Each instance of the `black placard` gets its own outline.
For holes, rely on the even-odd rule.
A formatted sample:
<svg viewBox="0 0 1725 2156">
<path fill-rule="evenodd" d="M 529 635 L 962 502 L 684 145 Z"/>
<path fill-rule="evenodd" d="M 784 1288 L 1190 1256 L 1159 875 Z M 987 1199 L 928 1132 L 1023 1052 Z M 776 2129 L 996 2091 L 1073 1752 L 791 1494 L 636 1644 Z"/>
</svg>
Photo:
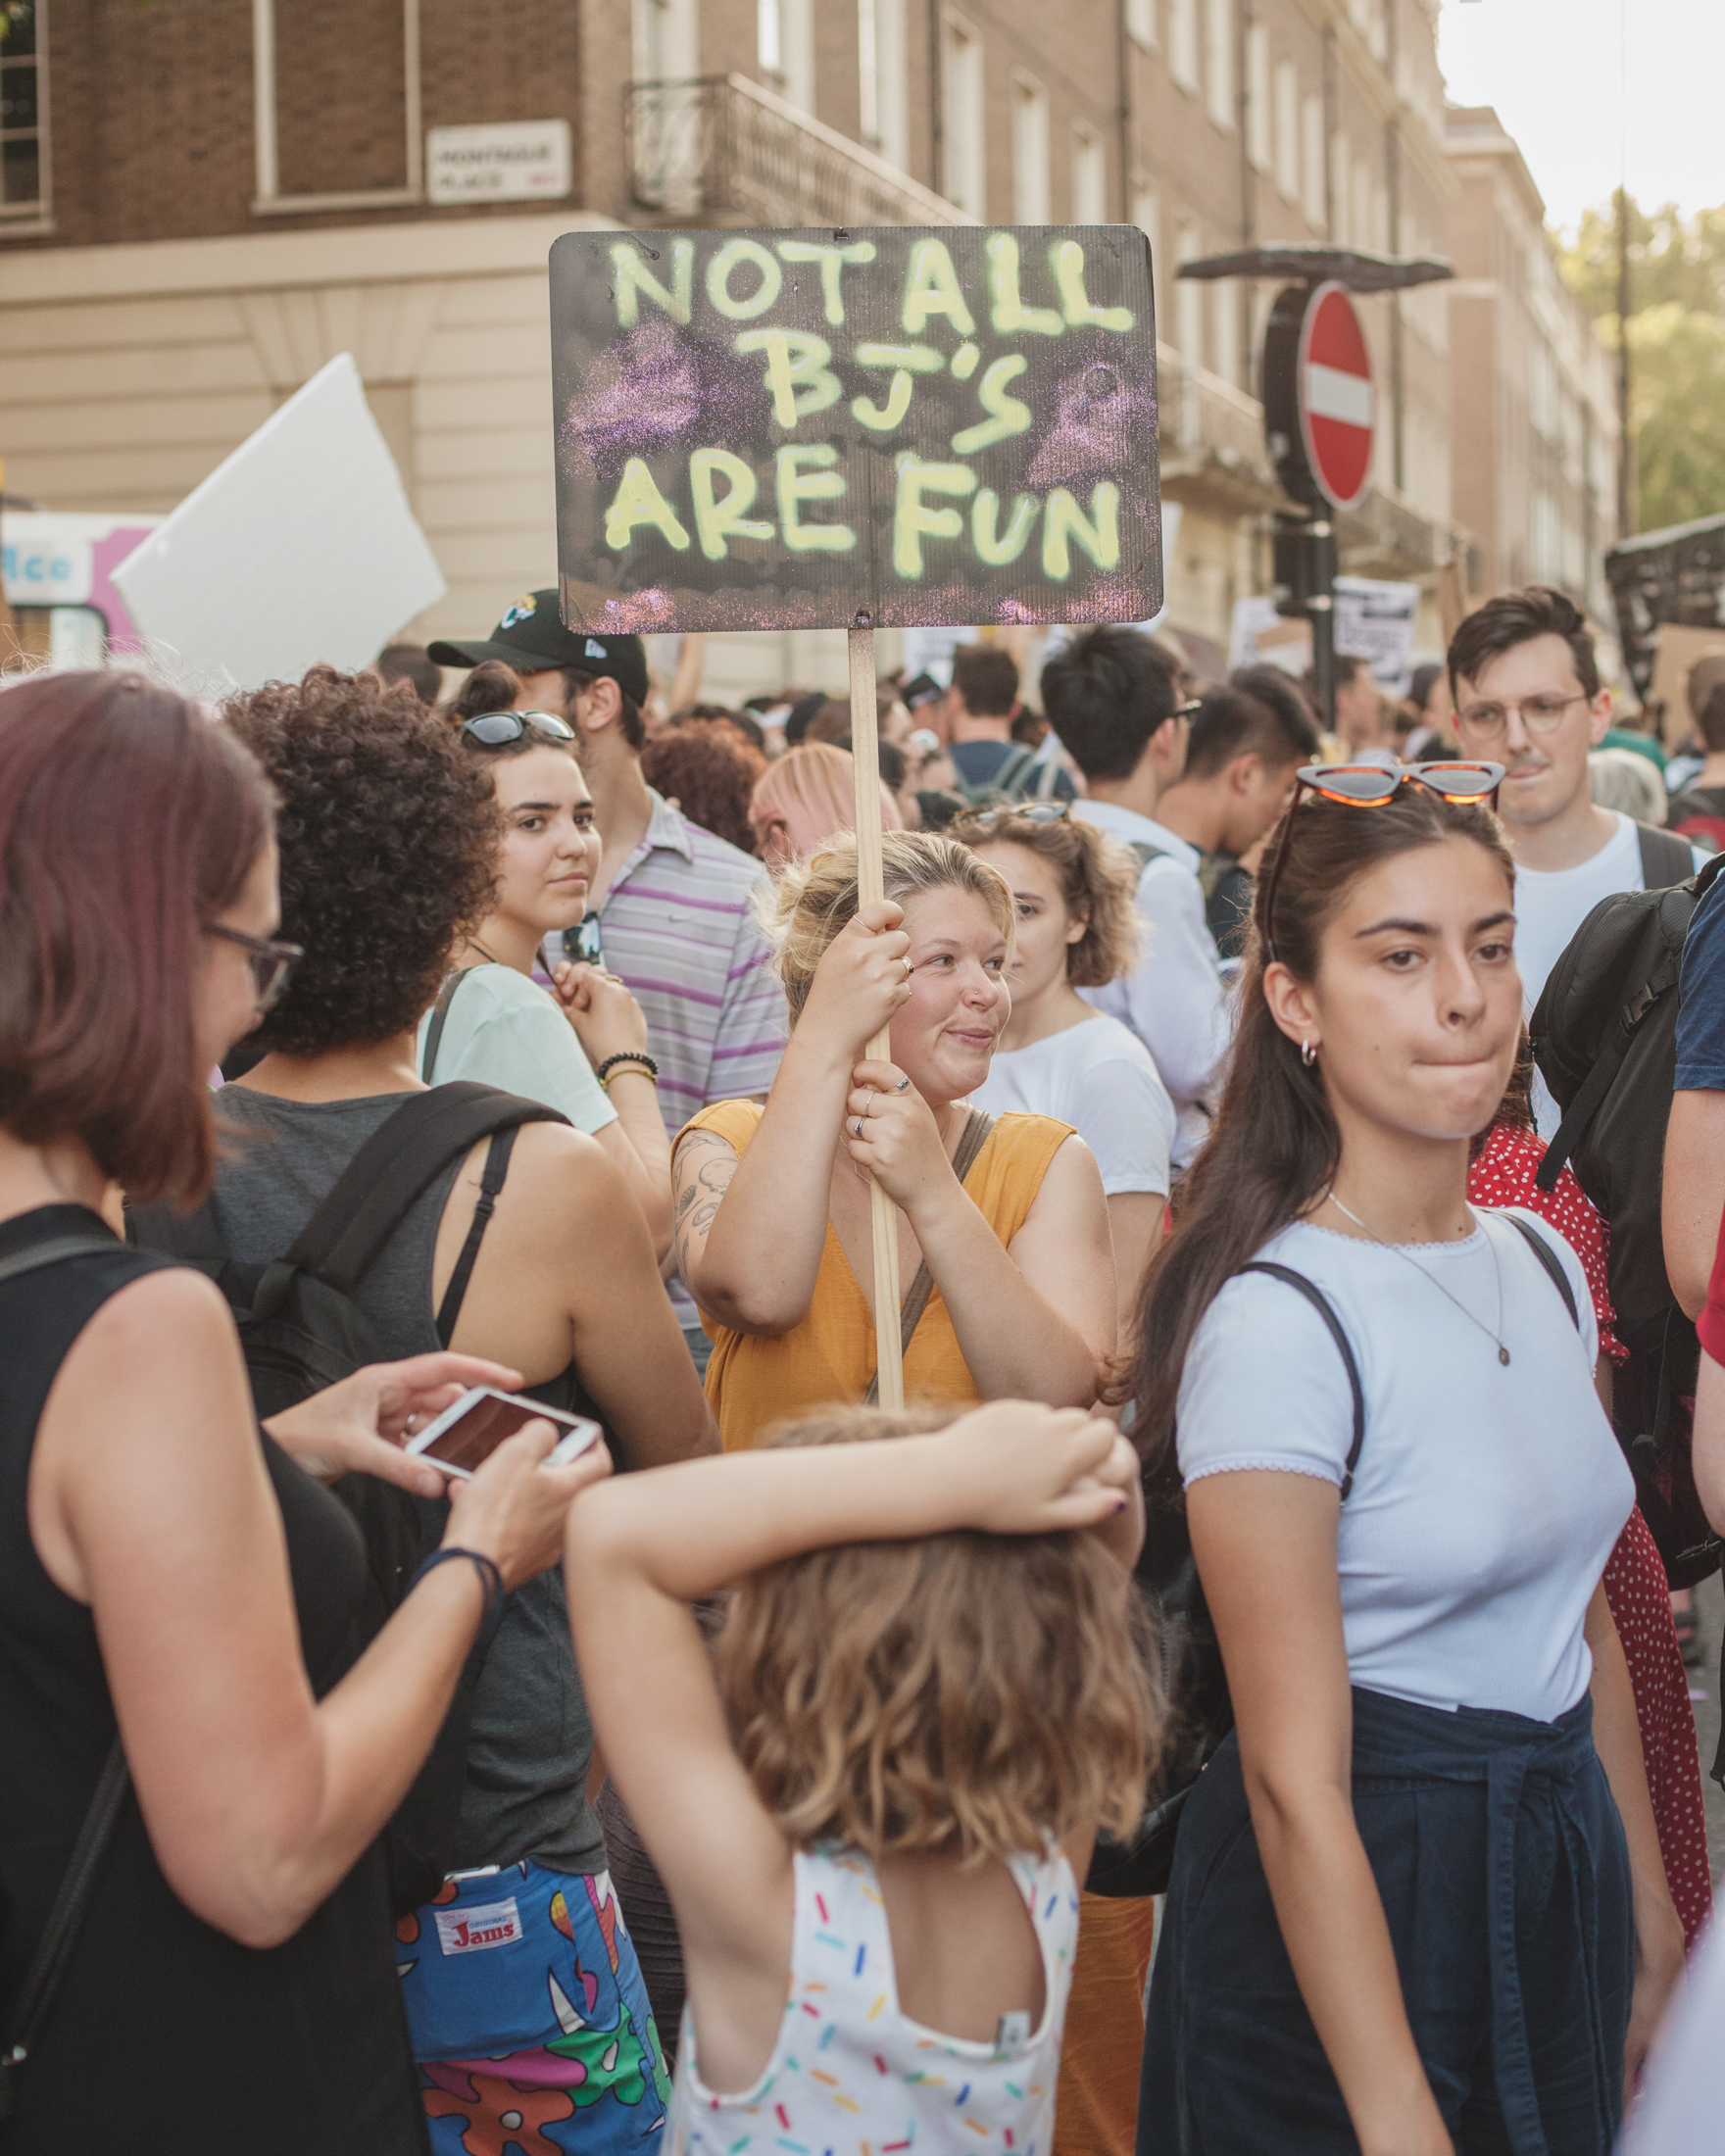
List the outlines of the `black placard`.
<svg viewBox="0 0 1725 2156">
<path fill-rule="evenodd" d="M 569 625 L 613 632 L 882 626 L 1145 620 L 1161 608 L 1154 317 L 1149 241 L 1135 226 L 570 232 L 554 243 L 550 270 L 561 599 Z"/>
</svg>

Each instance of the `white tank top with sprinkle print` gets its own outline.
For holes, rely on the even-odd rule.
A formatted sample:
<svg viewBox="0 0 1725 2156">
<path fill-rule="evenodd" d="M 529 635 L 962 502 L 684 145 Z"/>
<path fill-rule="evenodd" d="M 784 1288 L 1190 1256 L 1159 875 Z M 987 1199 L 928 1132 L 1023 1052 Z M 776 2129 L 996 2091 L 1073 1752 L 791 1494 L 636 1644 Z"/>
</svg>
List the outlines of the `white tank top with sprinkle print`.
<svg viewBox="0 0 1725 2156">
<path fill-rule="evenodd" d="M 924 2028 L 900 2012 L 885 1908 L 873 1865 L 854 1849 L 796 1854 L 793 1952 L 784 2024 L 763 2076 L 745 2092 L 715 2096 L 699 2080 L 692 2015 L 684 2006 L 674 2089 L 662 2149 L 668 2156 L 901 2156 L 907 2151 L 1010 2152 L 1010 2156 L 1051 2156 L 1060 2044 L 1076 1947 L 1079 1900 L 1065 1855 L 1013 1857 L 1009 1867 L 1024 1897 L 1043 1958 L 1046 2002 L 1039 2030 L 1014 2029 L 1007 2016 L 996 2043 L 961 2039 Z"/>
</svg>

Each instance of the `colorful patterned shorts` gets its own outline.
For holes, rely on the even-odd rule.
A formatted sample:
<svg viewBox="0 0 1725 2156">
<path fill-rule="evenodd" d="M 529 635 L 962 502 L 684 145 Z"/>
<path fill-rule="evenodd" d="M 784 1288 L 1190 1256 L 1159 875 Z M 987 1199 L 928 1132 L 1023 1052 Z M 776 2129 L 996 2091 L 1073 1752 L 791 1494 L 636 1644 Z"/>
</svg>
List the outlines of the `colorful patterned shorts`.
<svg viewBox="0 0 1725 2156">
<path fill-rule="evenodd" d="M 436 1899 L 397 1924 L 397 1964 L 436 2156 L 553 2156 L 657 2148 L 670 2089 L 637 1960 L 607 1872 L 586 1876 L 555 1874 L 529 1862 L 448 1879 Z"/>
</svg>

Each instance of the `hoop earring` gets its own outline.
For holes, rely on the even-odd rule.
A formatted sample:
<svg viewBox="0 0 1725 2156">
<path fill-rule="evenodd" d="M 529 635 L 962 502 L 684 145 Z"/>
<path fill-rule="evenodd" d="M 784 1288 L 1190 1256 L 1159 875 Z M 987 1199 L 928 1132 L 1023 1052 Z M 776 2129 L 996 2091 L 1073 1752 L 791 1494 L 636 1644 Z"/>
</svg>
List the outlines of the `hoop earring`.
<svg viewBox="0 0 1725 2156">
<path fill-rule="evenodd" d="M 1303 1040 L 1300 1053 L 1303 1065 L 1309 1068 L 1315 1064 L 1317 1057 L 1317 1048 L 1308 1036 Z"/>
</svg>

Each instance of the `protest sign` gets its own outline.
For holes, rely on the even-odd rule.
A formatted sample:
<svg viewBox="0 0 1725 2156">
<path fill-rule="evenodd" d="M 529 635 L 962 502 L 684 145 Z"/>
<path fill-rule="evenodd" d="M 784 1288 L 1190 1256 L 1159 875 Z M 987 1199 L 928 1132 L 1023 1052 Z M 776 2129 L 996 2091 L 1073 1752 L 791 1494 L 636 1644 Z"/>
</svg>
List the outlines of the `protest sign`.
<svg viewBox="0 0 1725 2156">
<path fill-rule="evenodd" d="M 430 548 L 411 510 L 396 466 L 370 411 L 352 356 L 336 357 L 276 411 L 162 522 L 112 575 L 152 655 L 190 690 L 212 694 L 298 676 L 320 659 L 350 672 L 367 664 L 401 626 L 442 596 L 446 586 Z"/>
<path fill-rule="evenodd" d="M 551 299 L 562 602 L 568 624 L 604 632 L 966 624 L 1147 619 L 1161 607 L 1153 306 L 1148 240 L 1134 226 L 567 233 L 551 250 Z"/>
<path fill-rule="evenodd" d="M 1420 593 L 1416 584 L 1338 576 L 1334 585 L 1336 617 L 1335 648 L 1338 654 L 1367 659 L 1375 684 L 1388 695 L 1405 695 L 1411 680 L 1411 658 Z M 1305 619 L 1278 615 L 1273 597 L 1254 594 L 1235 600 L 1231 624 L 1229 662 L 1230 669 L 1261 662 L 1275 663 L 1295 673 L 1305 673 L 1311 664 L 1310 630 Z"/>
</svg>

